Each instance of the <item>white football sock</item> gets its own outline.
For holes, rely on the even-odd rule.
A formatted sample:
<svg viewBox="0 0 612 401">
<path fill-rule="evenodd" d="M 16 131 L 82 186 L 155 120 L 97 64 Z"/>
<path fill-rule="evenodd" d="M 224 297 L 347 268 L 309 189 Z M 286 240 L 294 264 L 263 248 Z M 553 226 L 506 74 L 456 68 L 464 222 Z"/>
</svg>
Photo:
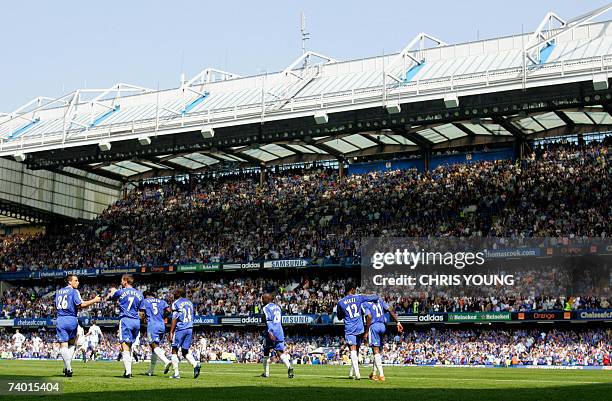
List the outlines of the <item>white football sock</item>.
<svg viewBox="0 0 612 401">
<path fill-rule="evenodd" d="M 265 375 L 269 375 L 270 358 L 269 356 L 265 356 L 263 357 L 263 361 L 264 371 Z"/>
<path fill-rule="evenodd" d="M 131 364 L 132 358 L 131 351 L 122 351 L 122 362 L 123 362 L 126 374 L 131 374 Z"/>
<path fill-rule="evenodd" d="M 360 375 L 358 363 L 358 355 L 356 350 L 351 350 L 350 355 L 351 362 L 354 370 L 355 376 L 356 378 L 360 378 Z"/>
<path fill-rule="evenodd" d="M 185 357 L 190 364 L 195 368 L 197 366 L 197 362 L 191 353 L 188 352 L 186 356 Z"/>
<path fill-rule="evenodd" d="M 378 370 L 379 374 L 380 377 L 384 377 L 382 362 L 382 356 L 380 353 L 374 355 L 374 363 Z"/>
<path fill-rule="evenodd" d="M 157 360 L 158 359 L 156 354 L 154 351 L 151 355 L 151 364 L 149 370 L 150 373 L 153 373 L 154 371 Z"/>
<path fill-rule="evenodd" d="M 75 345 L 69 345 L 68 348 L 68 365 L 67 370 L 72 370 L 71 367 L 71 363 L 74 357 L 76 350 L 76 349 Z"/>
<path fill-rule="evenodd" d="M 68 347 L 65 347 L 60 349 L 60 353 L 63 360 L 65 369 L 67 370 L 71 370 L 71 355 Z"/>
<path fill-rule="evenodd" d="M 170 362 L 168 358 L 166 357 L 164 352 L 162 348 L 161 347 L 157 347 L 154 349 L 154 353 L 164 364 L 164 366 L 168 364 Z"/>
<path fill-rule="evenodd" d="M 377 374 L 377 367 L 375 362 L 375 358 L 373 358 L 372 362 L 371 360 L 372 366 L 372 374 L 375 375 Z"/>
<path fill-rule="evenodd" d="M 290 358 L 288 354 L 284 353 L 280 356 L 281 361 L 285 364 L 285 365 L 288 369 L 291 368 Z"/>
<path fill-rule="evenodd" d="M 180 375 L 179 370 L 179 359 L 177 354 L 172 354 L 171 358 L 173 369 L 174 367 L 174 374 L 175 376 L 179 376 Z"/>
<path fill-rule="evenodd" d="M 354 377 L 354 369 L 351 361 L 349 364 L 350 368 L 349 373 L 349 377 L 351 378 Z"/>
</svg>

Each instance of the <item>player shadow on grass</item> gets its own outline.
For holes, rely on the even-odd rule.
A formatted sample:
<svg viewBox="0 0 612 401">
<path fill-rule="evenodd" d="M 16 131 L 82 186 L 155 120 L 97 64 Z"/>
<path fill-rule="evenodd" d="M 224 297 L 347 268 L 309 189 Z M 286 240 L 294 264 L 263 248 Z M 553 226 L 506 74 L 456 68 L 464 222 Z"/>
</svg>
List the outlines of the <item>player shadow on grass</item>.
<svg viewBox="0 0 612 401">
<path fill-rule="evenodd" d="M 612 389 L 612 382 L 596 384 L 563 386 L 554 386 L 542 388 L 528 388 L 512 387 L 511 383 L 505 388 L 476 389 L 464 388 L 433 388 L 411 387 L 396 388 L 390 380 L 386 384 L 372 383 L 363 379 L 359 382 L 351 383 L 346 379 L 346 385 L 328 387 L 316 386 L 276 386 L 272 387 L 250 386 L 207 387 L 181 388 L 178 394 L 175 389 L 135 390 L 124 389 L 120 391 L 102 392 L 86 392 L 63 394 L 60 399 L 70 401 L 98 401 L 102 399 L 109 401 L 117 400 L 146 401 L 179 399 L 183 401 L 200 400 L 269 400 L 277 396 L 287 400 L 306 400 L 311 401 L 348 399 L 352 401 L 391 400 L 404 401 L 408 399 L 433 401 L 438 400 L 545 400 L 550 401 L 571 399 L 575 400 L 608 399 Z M 210 385 L 204 379 L 200 385 L 205 386 Z"/>
</svg>

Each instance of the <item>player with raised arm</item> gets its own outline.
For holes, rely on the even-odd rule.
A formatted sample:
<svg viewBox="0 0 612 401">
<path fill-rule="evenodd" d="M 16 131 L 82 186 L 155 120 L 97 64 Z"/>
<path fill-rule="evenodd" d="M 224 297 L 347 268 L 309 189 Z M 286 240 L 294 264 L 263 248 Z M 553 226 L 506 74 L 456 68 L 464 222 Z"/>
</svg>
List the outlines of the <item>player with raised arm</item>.
<svg viewBox="0 0 612 401">
<path fill-rule="evenodd" d="M 144 298 L 141 292 L 133 287 L 134 278 L 130 275 L 126 274 L 122 276 L 121 283 L 122 289 L 111 288 L 107 299 L 112 299 L 117 300 L 120 308 L 119 337 L 122 353 L 122 360 L 125 369 L 123 378 L 132 378 L 132 363 L 131 346 L 139 335 L 140 327 L 140 319 L 139 312 L 141 303 Z"/>
<path fill-rule="evenodd" d="M 273 349 L 288 369 L 288 378 L 294 378 L 294 371 L 291 365 L 289 354 L 285 352 L 284 337 L 284 332 L 282 326 L 282 313 L 280 308 L 277 304 L 273 302 L 274 298 L 269 292 L 262 295 L 262 301 L 265 306 L 263 309 L 265 315 L 267 328 L 264 338 L 264 355 L 263 359 L 264 373 L 260 376 L 269 378 L 269 371 L 271 352 Z"/>
<path fill-rule="evenodd" d="M 147 326 L 147 332 L 148 342 L 152 350 L 151 359 L 151 364 L 149 369 L 145 375 L 152 376 L 158 359 L 164 363 L 165 369 L 169 369 L 171 365 L 171 361 L 166 357 L 162 347 L 160 347 L 164 337 L 165 329 L 164 315 L 169 311 L 169 306 L 165 300 L 156 298 L 153 292 L 149 291 L 144 291 L 145 298 L 141 304 L 141 317 Z"/>
<path fill-rule="evenodd" d="M 391 317 L 396 323 L 399 334 L 403 331 L 403 327 L 398 320 L 397 316 L 393 310 L 389 308 L 385 301 L 380 297 L 376 302 L 365 302 L 363 305 L 363 312 L 366 319 L 365 330 L 365 336 L 367 336 L 367 340 L 372 349 L 374 356 L 374 361 L 372 371 L 368 377 L 372 380 L 385 382 L 385 377 L 383 371 L 381 349 L 383 345 L 383 339 L 386 329 L 386 323 L 385 312 L 389 313 Z"/>
<path fill-rule="evenodd" d="M 200 365 L 189 351 L 192 339 L 194 308 L 192 302 L 185 298 L 186 293 L 184 288 L 177 288 L 174 293 L 175 300 L 172 304 L 172 321 L 170 331 L 170 337 L 172 340 L 172 353 L 171 360 L 174 374 L 170 377 L 176 379 L 180 378 L 179 365 L 179 359 L 178 352 L 180 348 L 182 355 L 191 364 L 194 370 L 194 379 L 200 375 Z M 164 375 L 168 373 L 169 367 L 168 365 L 164 371 Z"/>
<path fill-rule="evenodd" d="M 85 308 L 100 301 L 100 297 L 96 295 L 95 297 L 87 301 L 83 301 L 78 290 L 79 281 L 77 276 L 71 274 L 66 277 L 67 286 L 57 291 L 55 295 L 55 305 L 57 313 L 56 328 L 57 337 L 60 344 L 60 354 L 64 362 L 64 373 L 68 378 L 73 375 L 71 364 L 75 351 L 75 342 L 77 335 L 78 320 L 77 317 L 77 308 Z"/>
<path fill-rule="evenodd" d="M 88 351 L 92 351 L 89 358 L 94 361 L 96 361 L 97 351 L 102 334 L 100 327 L 97 325 L 95 320 L 93 319 L 92 324 L 88 330 L 87 334 L 88 342 Z"/>
<path fill-rule="evenodd" d="M 345 340 L 349 346 L 351 366 L 350 370 L 349 377 L 359 381 L 361 377 L 359 371 L 358 358 L 358 351 L 363 339 L 365 330 L 361 312 L 363 303 L 369 301 L 374 301 L 378 299 L 378 295 L 364 295 L 356 294 L 356 289 L 354 285 L 348 285 L 346 295 L 337 303 L 337 318 L 344 321 L 345 329 Z"/>
</svg>

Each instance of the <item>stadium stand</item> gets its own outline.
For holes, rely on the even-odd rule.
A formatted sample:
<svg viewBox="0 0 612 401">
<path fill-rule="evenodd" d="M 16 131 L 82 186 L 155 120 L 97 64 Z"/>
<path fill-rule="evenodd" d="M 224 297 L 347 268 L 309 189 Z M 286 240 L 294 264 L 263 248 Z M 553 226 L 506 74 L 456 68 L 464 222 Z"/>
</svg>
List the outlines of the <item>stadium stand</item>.
<svg viewBox="0 0 612 401">
<path fill-rule="evenodd" d="M 227 273 L 195 279 L 155 280 L 142 282 L 137 287 L 140 291 L 152 290 L 160 298 L 168 298 L 177 287 L 187 288 L 190 299 L 194 302 L 196 314 L 203 316 L 247 316 L 261 313 L 262 308 L 261 297 L 265 292 L 277 293 L 277 302 L 285 314 L 316 314 L 333 315 L 338 300 L 342 297 L 349 285 L 359 283 L 359 276 L 354 272 L 347 279 L 347 273 L 319 273 L 317 278 L 310 272 L 295 273 L 290 279 L 278 274 L 263 279 L 260 273 L 233 275 Z M 396 313 L 478 312 L 492 312 L 507 311 L 511 312 L 609 309 L 609 298 L 560 293 L 554 283 L 538 296 L 523 294 L 514 288 L 503 291 L 503 295 L 487 294 L 480 289 L 476 295 L 452 296 L 428 293 L 424 289 L 394 291 L 386 289 L 381 295 L 393 305 Z M 61 283 L 43 286 L 16 286 L 8 289 L 0 299 L 2 317 L 6 319 L 25 318 L 42 318 L 55 315 L 54 304 L 50 302 L 56 290 L 62 288 Z M 117 316 L 118 312 L 115 304 L 109 301 L 103 301 L 81 312 L 80 316 L 95 318 Z M 95 284 L 81 284 L 80 291 L 85 300 L 96 294 L 102 294 L 110 287 L 114 285 L 114 281 L 97 279 Z M 545 280 L 547 272 L 539 274 L 535 268 L 531 274 L 537 279 Z"/>
<path fill-rule="evenodd" d="M 431 328 L 409 331 L 400 335 L 388 335 L 385 344 L 386 364 L 442 365 L 477 365 L 494 366 L 517 365 L 566 366 L 610 366 L 612 334 L 610 329 L 541 329 L 536 328 L 522 329 L 448 329 Z M 205 361 L 259 362 L 262 356 L 260 345 L 262 341 L 259 333 L 240 331 L 211 331 L 199 333 L 195 342 L 199 359 Z M 287 339 L 288 349 L 297 364 L 333 364 L 346 363 L 348 356 L 340 336 L 326 334 L 305 336 L 293 335 Z M 0 336 L 0 357 L 7 359 L 20 357 L 36 358 L 32 351 L 30 335 L 25 340 L 22 351 L 16 351 L 8 334 Z M 114 333 L 105 333 L 98 349 L 99 359 L 116 359 L 118 355 Z M 42 332 L 43 345 L 39 358 L 57 359 L 59 350 L 53 334 Z M 150 350 L 144 340 L 138 351 L 141 359 L 150 359 Z M 365 363 L 373 357 L 367 347 L 363 347 L 361 354 Z"/>
<path fill-rule="evenodd" d="M 334 171 L 317 169 L 270 176 L 264 188 L 258 188 L 256 180 L 247 176 L 224 176 L 210 181 L 197 177 L 181 182 L 172 179 L 164 183 L 141 184 L 109 208 L 91 225 L 4 244 L 0 262 L 5 271 L 128 266 L 167 264 L 204 263 L 214 261 L 237 262 L 304 257 L 335 264 L 358 258 L 361 240 L 370 236 L 458 236 L 553 237 L 574 236 L 607 237 L 612 231 L 610 196 L 612 185 L 607 144 L 590 144 L 580 147 L 571 145 L 542 148 L 518 163 L 505 161 L 458 164 L 439 167 L 427 174 L 412 170 L 378 172 L 339 179 Z M 470 206 L 474 212 L 464 213 Z"/>
<path fill-rule="evenodd" d="M 608 87 L 610 22 L 588 23 L 612 5 L 583 16 L 551 29 L 550 13 L 535 33 L 450 46 L 422 33 L 411 44 L 421 41 L 421 49 L 409 47 L 394 55 L 343 62 L 309 51 L 284 70 L 261 79 L 208 69 L 189 80 L 182 78 L 180 88 L 158 91 L 123 83 L 102 90 L 79 90 L 57 99 L 39 98 L 10 113 L 0 115 L 0 178 L 7 184 L 0 192 L 0 223 L 45 225 L 44 230 L 6 232 L 0 239 L 0 358 L 59 358 L 54 332 L 54 296 L 68 273 L 81 276 L 80 292 L 84 300 L 106 294 L 124 272 L 136 275 L 135 287 L 171 302 L 174 290 L 185 288 L 195 307 L 196 348 L 199 361 L 261 362 L 262 296 L 270 291 L 283 312 L 289 354 L 296 363 L 347 364 L 349 355 L 335 308 L 347 289 L 359 283 L 362 246 L 369 237 L 552 238 L 558 241 L 593 238 L 608 240 L 612 234 L 611 96 Z M 402 292 L 389 289 L 379 292 L 407 327 L 404 333 L 388 330 L 383 351 L 387 364 L 517 366 L 610 366 L 612 347 L 610 281 L 570 290 L 562 286 L 563 277 L 553 265 L 526 268 L 519 274 L 538 285 L 536 294 L 523 288 L 479 288 L 459 294 L 416 287 Z M 117 359 L 117 305 L 106 298 L 79 313 L 80 325 L 89 326 L 95 319 L 105 331 L 98 350 L 100 359 Z M 18 350 L 12 338 L 15 326 L 23 329 L 27 340 Z M 44 339 L 42 350 L 34 355 L 31 338 L 36 332 Z M 151 356 L 145 338 L 135 352 L 146 359 Z M 372 351 L 362 346 L 361 359 L 371 361 Z M 423 48 L 425 39 L 436 42 L 435 47 Z"/>
</svg>

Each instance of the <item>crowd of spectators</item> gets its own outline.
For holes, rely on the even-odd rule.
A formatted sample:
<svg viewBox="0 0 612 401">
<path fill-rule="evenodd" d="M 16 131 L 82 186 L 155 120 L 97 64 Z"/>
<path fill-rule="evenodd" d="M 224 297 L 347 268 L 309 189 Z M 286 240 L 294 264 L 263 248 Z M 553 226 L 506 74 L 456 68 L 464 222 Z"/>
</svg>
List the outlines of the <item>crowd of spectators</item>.
<svg viewBox="0 0 612 401">
<path fill-rule="evenodd" d="M 430 328 L 406 331 L 402 334 L 387 334 L 383 348 L 384 362 L 390 364 L 433 365 L 483 365 L 498 366 L 521 365 L 566 366 L 611 366 L 612 330 L 603 328 L 579 330 L 561 329 L 449 329 Z M 261 362 L 263 336 L 256 332 L 238 332 L 212 331 L 208 332 L 196 332 L 192 351 L 201 361 Z M 348 353 L 342 337 L 332 335 L 290 336 L 286 338 L 287 350 L 296 363 L 307 364 L 348 364 Z M 0 334 L 0 358 L 43 358 L 58 359 L 60 350 L 52 332 L 43 332 L 37 334 L 44 340 L 39 353 L 34 353 L 30 333 L 26 333 L 26 339 L 20 350 L 16 349 L 11 337 L 11 332 Z M 117 359 L 119 349 L 115 333 L 105 331 L 97 353 L 99 359 Z M 143 360 L 150 359 L 150 350 L 143 338 L 141 345 L 134 350 Z M 362 362 L 369 363 L 373 357 L 367 346 L 362 346 L 360 356 Z M 81 358 L 83 353 L 77 353 L 76 358 Z"/>
<path fill-rule="evenodd" d="M 517 162 L 506 161 L 482 162 L 441 166 L 428 173 L 411 170 L 376 172 L 339 178 L 334 170 L 318 169 L 295 173 L 270 174 L 263 187 L 251 176 L 228 175 L 212 179 L 193 176 L 184 181 L 170 180 L 164 183 L 142 183 L 107 209 L 91 224 L 56 230 L 4 245 L 0 249 L 0 269 L 8 271 L 68 268 L 204 263 L 214 261 L 239 262 L 298 257 L 331 262 L 358 259 L 362 240 L 372 236 L 391 236 L 412 237 L 445 236 L 554 237 L 571 236 L 609 237 L 612 231 L 612 178 L 607 146 L 593 145 L 578 147 L 567 145 L 545 149 Z"/>
<path fill-rule="evenodd" d="M 154 281 L 135 284 L 140 291 L 150 290 L 171 303 L 173 290 L 179 287 L 186 288 L 188 297 L 194 302 L 196 315 L 241 315 L 260 314 L 262 309 L 261 298 L 266 291 L 276 294 L 276 302 L 285 314 L 316 314 L 333 315 L 338 301 L 345 293 L 350 284 L 357 285 L 359 278 L 336 274 L 312 278 L 305 274 L 290 278 L 265 278 L 256 276 L 226 277 Z M 571 296 L 551 290 L 546 296 L 520 295 L 520 289 L 511 287 L 500 291 L 504 296 L 487 296 L 483 294 L 471 296 L 442 296 L 436 293 L 419 290 L 412 291 L 406 290 L 399 291 L 384 290 L 380 295 L 399 313 L 464 312 L 606 309 L 610 308 L 610 301 L 606 298 Z M 46 286 L 10 287 L 0 297 L 0 319 L 43 317 L 55 316 L 54 293 L 64 285 L 58 283 Z M 95 304 L 79 312 L 82 317 L 117 317 L 118 311 L 116 302 L 103 299 L 100 303 Z M 94 284 L 82 284 L 79 289 L 83 299 L 93 298 L 96 294 L 104 296 L 115 283 L 98 281 Z"/>
</svg>

